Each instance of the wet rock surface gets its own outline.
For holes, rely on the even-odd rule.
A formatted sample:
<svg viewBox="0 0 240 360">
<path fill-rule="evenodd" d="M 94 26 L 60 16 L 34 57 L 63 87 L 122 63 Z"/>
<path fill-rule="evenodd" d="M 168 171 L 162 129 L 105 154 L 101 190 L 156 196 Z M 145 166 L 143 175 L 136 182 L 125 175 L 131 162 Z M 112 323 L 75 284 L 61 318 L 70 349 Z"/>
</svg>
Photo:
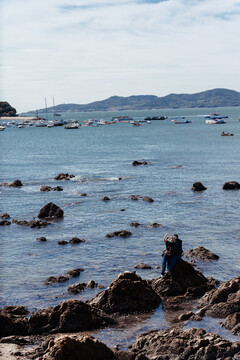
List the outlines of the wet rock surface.
<svg viewBox="0 0 240 360">
<path fill-rule="evenodd" d="M 89 301 L 89 304 L 93 306 L 103 310 L 108 313 L 123 313 L 146 312 L 150 311 L 155 308 L 160 304 L 161 300 L 160 298 L 147 282 L 148 281 L 144 280 L 139 276 L 134 273 L 130 272 L 126 272 L 121 274 L 115 279 L 111 283 L 109 287 L 105 290 L 99 293 L 96 297 Z"/>
<path fill-rule="evenodd" d="M 7 220 L 0 220 L 0 226 L 6 226 L 11 225 L 11 222 Z"/>
<path fill-rule="evenodd" d="M 207 189 L 201 182 L 195 182 L 194 184 L 193 182 L 192 189 L 194 191 L 199 192 L 203 191 Z"/>
<path fill-rule="evenodd" d="M 69 241 L 70 244 L 77 244 L 85 242 L 86 240 L 78 238 L 79 237 L 72 237 Z"/>
<path fill-rule="evenodd" d="M 46 242 L 47 241 L 46 237 L 40 237 L 35 240 L 41 242 Z"/>
<path fill-rule="evenodd" d="M 52 187 L 43 185 L 42 187 L 41 185 L 40 191 L 44 192 L 55 191 L 63 191 L 63 188 L 60 186 Z"/>
<path fill-rule="evenodd" d="M 17 220 L 13 219 L 12 222 L 13 223 L 22 226 L 24 226 L 32 228 L 44 228 L 50 224 L 50 222 L 39 220 L 32 220 L 28 221 L 24 220 Z"/>
<path fill-rule="evenodd" d="M 54 180 L 70 180 L 70 179 L 75 177 L 75 175 L 66 173 L 62 173 L 58 174 L 58 175 L 54 177 Z"/>
<path fill-rule="evenodd" d="M 119 230 L 121 231 L 116 231 L 112 233 L 107 234 L 105 237 L 108 238 L 117 237 L 121 237 L 125 238 L 130 236 L 133 234 L 129 231 L 125 230 Z"/>
<path fill-rule="evenodd" d="M 81 272 L 85 271 L 84 270 L 84 269 L 79 268 L 77 269 L 68 270 L 66 274 L 62 274 L 58 276 L 51 276 L 46 279 L 44 283 L 46 284 L 44 285 L 49 285 L 55 283 L 61 283 L 66 281 L 69 280 L 70 277 L 76 277 L 80 276 Z"/>
<path fill-rule="evenodd" d="M 216 318 L 222 318 L 226 319 L 223 325 L 229 329 L 234 333 L 239 333 L 239 322 L 240 302 L 240 276 L 233 279 L 222 283 L 217 289 L 213 289 L 205 294 L 199 301 L 198 304 L 199 312 L 201 316 L 207 315 Z"/>
<path fill-rule="evenodd" d="M 152 266 L 149 265 L 144 263 L 138 263 L 140 264 L 136 264 L 134 267 L 134 268 L 141 269 L 152 269 Z"/>
<path fill-rule="evenodd" d="M 106 345 L 94 338 L 89 336 L 66 336 L 49 341 L 47 349 L 45 353 L 42 358 L 44 360 L 106 360 L 112 360 L 116 359 L 114 354 L 112 350 L 107 347 Z"/>
<path fill-rule="evenodd" d="M 136 160 L 132 162 L 132 166 L 149 165 L 149 162 L 145 161 L 138 161 Z"/>
<path fill-rule="evenodd" d="M 172 276 L 167 274 L 156 279 L 149 280 L 149 282 L 158 295 L 162 297 L 184 295 L 191 297 L 199 297 L 214 287 L 213 285 L 209 283 L 207 278 L 201 273 L 193 268 L 191 264 L 181 259 L 177 263 L 175 267 L 172 272 Z"/>
<path fill-rule="evenodd" d="M 6 306 L 1 309 L 0 310 L 0 338 L 11 335 L 27 335 L 27 321 L 26 317 L 29 313 L 29 312 L 25 307 L 21 306 Z"/>
<path fill-rule="evenodd" d="M 236 190 L 240 189 L 240 184 L 236 181 L 232 181 L 224 183 L 222 188 L 225 190 Z"/>
<path fill-rule="evenodd" d="M 10 217 L 10 215 L 8 213 L 4 212 L 0 214 L 0 218 L 3 219 L 9 219 Z"/>
<path fill-rule="evenodd" d="M 202 246 L 201 246 L 194 248 L 189 251 L 188 252 L 184 254 L 186 258 L 195 258 L 206 261 L 218 260 L 219 258 L 219 256 L 213 253 L 207 249 Z"/>
<path fill-rule="evenodd" d="M 39 211 L 38 216 L 39 218 L 54 219 L 62 219 L 64 215 L 64 213 L 62 209 L 58 206 L 51 202 L 50 202 L 47 204 Z"/>
<path fill-rule="evenodd" d="M 134 344 L 130 346 L 130 353 L 132 357 L 128 359 L 176 360 L 195 360 L 202 359 L 200 360 L 235 359 L 239 359 L 240 353 L 240 342 L 235 342 L 233 343 L 218 336 L 213 333 L 207 333 L 205 330 L 201 329 L 189 329 L 184 331 L 178 330 L 164 330 L 159 332 L 153 331 L 139 336 Z"/>
<path fill-rule="evenodd" d="M 110 201 L 110 198 L 106 196 L 105 196 L 101 199 L 104 201 Z"/>
<path fill-rule="evenodd" d="M 139 195 L 130 195 L 130 199 L 136 201 L 140 199 L 146 202 L 154 202 L 154 201 L 151 197 Z"/>
<path fill-rule="evenodd" d="M 15 187 L 21 187 L 23 186 L 22 182 L 18 179 L 10 183 L 4 182 L 0 184 L 0 186 Z"/>
</svg>

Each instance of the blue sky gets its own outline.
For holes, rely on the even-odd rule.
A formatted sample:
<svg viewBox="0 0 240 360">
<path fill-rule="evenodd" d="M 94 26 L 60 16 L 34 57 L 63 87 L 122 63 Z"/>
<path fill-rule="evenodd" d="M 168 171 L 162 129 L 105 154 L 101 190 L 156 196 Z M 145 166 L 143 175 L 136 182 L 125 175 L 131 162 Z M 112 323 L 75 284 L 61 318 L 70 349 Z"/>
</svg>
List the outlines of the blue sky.
<svg viewBox="0 0 240 360">
<path fill-rule="evenodd" d="M 51 103 L 53 95 L 56 103 L 77 103 L 81 104 L 104 99 L 113 95 L 125 96 L 143 94 L 153 94 L 159 96 L 164 96 L 170 93 L 192 93 L 222 87 L 240 91 L 239 67 L 240 51 L 239 43 L 240 33 L 240 1 L 234 0 L 118 0 L 114 1 L 106 0 L 1 0 L 1 41 L 2 55 L 0 60 L 1 92 L 1 100 L 7 101 L 20 112 L 44 107 L 44 97 Z"/>
</svg>

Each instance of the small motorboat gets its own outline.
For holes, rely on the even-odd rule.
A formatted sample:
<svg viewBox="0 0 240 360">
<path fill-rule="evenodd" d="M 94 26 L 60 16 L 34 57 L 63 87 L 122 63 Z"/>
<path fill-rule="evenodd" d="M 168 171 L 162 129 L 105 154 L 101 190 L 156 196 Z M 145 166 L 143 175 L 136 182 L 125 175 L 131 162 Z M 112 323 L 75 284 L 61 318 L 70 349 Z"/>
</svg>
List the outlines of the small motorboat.
<svg viewBox="0 0 240 360">
<path fill-rule="evenodd" d="M 175 124 L 188 124 L 193 122 L 189 120 L 184 121 L 180 121 L 172 120 Z"/>
</svg>

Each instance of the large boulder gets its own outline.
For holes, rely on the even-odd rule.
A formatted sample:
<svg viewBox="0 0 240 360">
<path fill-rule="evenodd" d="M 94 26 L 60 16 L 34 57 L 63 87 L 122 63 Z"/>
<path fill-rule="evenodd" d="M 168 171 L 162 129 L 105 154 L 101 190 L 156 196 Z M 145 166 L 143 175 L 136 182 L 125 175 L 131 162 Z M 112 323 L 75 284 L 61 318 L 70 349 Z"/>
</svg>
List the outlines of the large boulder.
<svg viewBox="0 0 240 360">
<path fill-rule="evenodd" d="M 49 341 L 47 350 L 45 354 L 42 359 L 45 360 L 112 360 L 116 359 L 114 354 L 112 350 L 108 348 L 105 344 L 92 337 L 84 335 L 86 336 L 65 336 L 58 338 Z"/>
<path fill-rule="evenodd" d="M 26 317 L 27 316 L 29 312 L 28 311 L 25 307 L 21 306 L 6 306 L 1 309 L 0 310 L 0 338 L 12 335 L 27 335 L 27 325 L 28 321 Z"/>
<path fill-rule="evenodd" d="M 240 276 L 233 279 L 222 283 L 217 289 L 213 289 L 205 294 L 199 301 L 198 306 L 200 309 L 199 313 L 203 316 L 204 315 L 211 316 L 217 318 L 226 318 L 230 315 L 240 312 Z"/>
<path fill-rule="evenodd" d="M 36 313 L 33 313 L 29 319 L 29 334 L 36 334 L 64 332 L 77 332 L 91 330 L 101 328 L 109 325 L 114 323 L 114 321 L 108 317 L 104 315 L 98 310 L 93 308 L 89 305 L 81 301 L 77 300 L 68 300 L 62 302 L 57 306 L 37 311 Z"/>
<path fill-rule="evenodd" d="M 38 216 L 39 218 L 54 219 L 62 219 L 64 215 L 64 213 L 62 209 L 58 206 L 51 202 L 47 204 L 39 211 Z"/>
<path fill-rule="evenodd" d="M 220 336 L 213 333 L 208 333 L 201 328 L 197 329 L 192 328 L 183 331 L 176 329 L 169 329 L 158 332 L 154 331 L 140 335 L 134 344 L 130 346 L 130 355 L 133 356 L 128 358 L 132 360 L 142 359 L 171 360 L 200 360 L 235 359 L 239 359 L 240 353 L 240 341 L 233 343 L 220 337 Z"/>
<path fill-rule="evenodd" d="M 103 310 L 108 313 L 122 313 L 147 312 L 155 308 L 160 304 L 161 300 L 160 298 L 147 282 L 148 281 L 144 280 L 139 276 L 134 273 L 130 272 L 124 272 L 114 279 L 110 285 L 107 289 L 99 293 L 96 297 L 89 301 L 89 304 L 93 306 Z"/>
<path fill-rule="evenodd" d="M 182 295 L 186 293 L 190 296 L 197 297 L 202 296 L 204 293 L 213 288 L 213 285 L 209 284 L 208 279 L 200 272 L 194 269 L 194 267 L 189 263 L 181 259 L 177 263 L 171 274 L 157 278 L 158 279 L 149 280 L 149 282 L 158 295 L 163 297 L 172 296 Z"/>
<path fill-rule="evenodd" d="M 207 189 L 201 182 L 195 182 L 194 184 L 193 182 L 192 189 L 192 190 L 198 192 L 203 191 Z"/>
<path fill-rule="evenodd" d="M 207 249 L 202 246 L 201 246 L 194 248 L 190 250 L 186 253 L 183 255 L 188 258 L 195 258 L 206 261 L 218 260 L 219 258 L 219 256 L 211 252 Z"/>
<path fill-rule="evenodd" d="M 225 190 L 236 190 L 240 189 L 240 184 L 236 181 L 232 181 L 224 183 L 222 188 Z"/>
</svg>

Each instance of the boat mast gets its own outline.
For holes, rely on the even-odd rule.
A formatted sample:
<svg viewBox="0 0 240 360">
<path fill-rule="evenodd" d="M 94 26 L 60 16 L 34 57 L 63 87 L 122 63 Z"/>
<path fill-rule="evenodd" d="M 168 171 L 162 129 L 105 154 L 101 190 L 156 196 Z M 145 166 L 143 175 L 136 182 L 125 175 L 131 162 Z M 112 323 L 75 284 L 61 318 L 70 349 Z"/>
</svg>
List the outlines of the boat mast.
<svg viewBox="0 0 240 360">
<path fill-rule="evenodd" d="M 47 120 L 48 122 L 48 117 L 47 104 L 46 98 L 45 96 L 45 101 L 46 115 Z"/>
</svg>

